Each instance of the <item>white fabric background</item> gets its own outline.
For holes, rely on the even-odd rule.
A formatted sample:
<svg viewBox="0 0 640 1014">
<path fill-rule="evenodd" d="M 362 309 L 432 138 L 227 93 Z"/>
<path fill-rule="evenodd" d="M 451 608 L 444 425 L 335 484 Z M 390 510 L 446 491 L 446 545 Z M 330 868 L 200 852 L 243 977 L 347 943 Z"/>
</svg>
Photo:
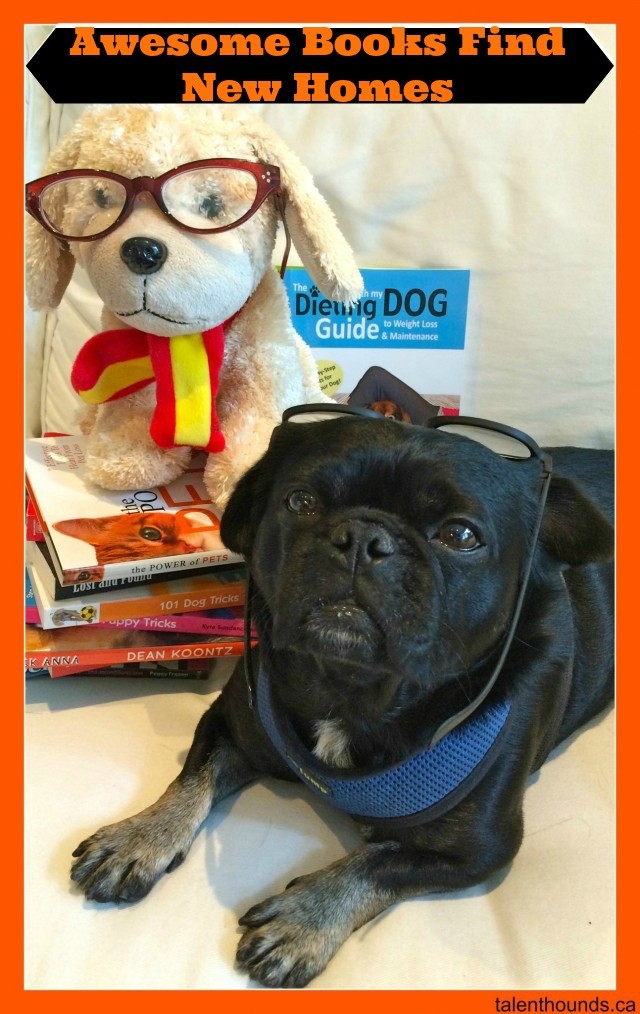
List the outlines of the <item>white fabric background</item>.
<svg viewBox="0 0 640 1014">
<path fill-rule="evenodd" d="M 471 269 L 467 365 L 462 410 L 520 426 L 542 442 L 613 446 L 615 81 L 613 71 L 585 105 L 477 106 L 273 106 L 261 111 L 309 166 L 363 267 L 397 266 Z M 237 917 L 251 903 L 344 853 L 357 840 L 349 822 L 286 785 L 254 785 L 212 815 L 186 863 L 142 902 L 128 908 L 85 903 L 68 885 L 69 853 L 78 841 L 98 825 L 128 815 L 155 799 L 179 770 L 198 717 L 220 686 L 220 672 L 204 685 L 88 679 L 31 682 L 27 692 L 27 987 L 33 989 L 243 989 L 250 985 L 233 970 Z M 535 780 L 527 796 L 525 844 L 506 877 L 475 891 L 398 905 L 353 936 L 311 989 L 602 989 L 614 986 L 613 719 L 611 713 L 562 750 Z M 74 352 L 98 327 L 98 303 L 80 276 L 74 278 L 58 314 L 27 315 L 27 432 L 70 429 L 75 405 L 67 381 Z M 27 74 L 27 180 L 41 174 L 47 150 L 83 107 L 53 106 Z M 613 60 L 614 27 L 598 26 L 590 30 Z M 27 51 L 33 51 L 47 32 L 36 28 L 28 34 Z"/>
</svg>

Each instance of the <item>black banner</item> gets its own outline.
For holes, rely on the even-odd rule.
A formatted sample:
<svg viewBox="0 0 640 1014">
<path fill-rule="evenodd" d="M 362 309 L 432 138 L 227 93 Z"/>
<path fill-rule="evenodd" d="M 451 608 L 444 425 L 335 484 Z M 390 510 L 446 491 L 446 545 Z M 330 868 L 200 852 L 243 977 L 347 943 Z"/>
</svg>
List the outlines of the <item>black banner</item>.
<svg viewBox="0 0 640 1014">
<path fill-rule="evenodd" d="M 318 26 L 266 28 L 213 26 L 194 28 L 96 27 L 55 28 L 27 67 L 55 102 L 162 102 L 275 102 L 282 103 L 335 102 L 567 103 L 584 103 L 612 68 L 612 64 L 585 28 L 523 28 L 488 26 L 449 28 L 428 27 L 354 28 Z"/>
</svg>

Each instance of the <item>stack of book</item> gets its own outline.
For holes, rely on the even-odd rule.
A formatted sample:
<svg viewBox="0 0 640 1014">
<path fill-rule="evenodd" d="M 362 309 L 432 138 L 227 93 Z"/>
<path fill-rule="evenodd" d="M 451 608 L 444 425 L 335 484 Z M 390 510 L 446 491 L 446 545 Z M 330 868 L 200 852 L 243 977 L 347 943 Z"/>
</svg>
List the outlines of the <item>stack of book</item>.
<svg viewBox="0 0 640 1014">
<path fill-rule="evenodd" d="M 108 492 L 86 479 L 84 437 L 55 435 L 27 441 L 25 470 L 27 488 L 25 602 L 25 674 L 59 676 L 83 673 L 200 678 L 207 675 L 212 661 L 244 652 L 243 608 L 246 586 L 246 572 L 242 559 L 222 546 L 219 534 L 220 512 L 211 502 L 203 482 L 204 455 L 195 455 L 190 470 L 165 487 Z"/>
</svg>

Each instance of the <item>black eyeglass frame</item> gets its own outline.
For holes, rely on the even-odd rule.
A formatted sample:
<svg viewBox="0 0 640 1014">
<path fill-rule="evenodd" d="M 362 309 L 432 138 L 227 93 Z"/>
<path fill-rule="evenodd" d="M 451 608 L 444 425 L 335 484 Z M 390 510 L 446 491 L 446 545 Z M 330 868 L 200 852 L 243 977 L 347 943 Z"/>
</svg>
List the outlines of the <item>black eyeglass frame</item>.
<svg viewBox="0 0 640 1014">
<path fill-rule="evenodd" d="M 333 415 L 358 416 L 378 420 L 382 420 L 384 417 L 372 410 L 363 407 L 340 403 L 310 403 L 288 408 L 283 413 L 281 423 L 289 422 L 292 417 L 300 415 L 328 414 Z M 315 420 L 309 420 L 310 423 Z"/>
<path fill-rule="evenodd" d="M 530 453 L 528 457 L 521 458 L 492 451 L 516 464 L 533 459 L 538 459 L 541 471 L 537 511 L 533 527 L 530 548 L 521 572 L 519 586 L 509 625 L 506 631 L 498 660 L 489 679 L 475 698 L 466 706 L 439 726 L 430 743 L 431 748 L 448 733 L 467 719 L 484 701 L 494 686 L 503 667 L 514 638 L 528 586 L 542 524 L 552 472 L 552 459 L 549 453 L 541 449 L 535 440 L 521 430 L 493 421 L 471 416 L 440 416 L 427 420 L 426 427 L 433 429 L 457 426 L 481 429 L 503 434 L 526 446 Z"/>
<path fill-rule="evenodd" d="M 473 714 L 485 700 L 495 685 L 505 663 L 514 638 L 528 586 L 543 519 L 552 472 L 552 458 L 529 435 L 517 429 L 497 422 L 476 417 L 458 415 L 433 417 L 426 421 L 425 428 L 438 429 L 445 426 L 457 426 L 487 430 L 505 435 L 519 442 L 529 450 L 529 456 L 521 458 L 502 454 L 488 447 L 481 440 L 475 441 L 502 457 L 514 462 L 516 468 L 520 462 L 529 461 L 533 458 L 539 461 L 541 472 L 537 511 L 532 531 L 530 547 L 521 571 L 519 585 L 509 624 L 504 635 L 498 659 L 489 678 L 474 699 L 463 708 L 440 724 L 430 740 L 429 748 L 433 748 L 439 741 Z M 372 418 L 386 424 L 399 425 L 395 420 L 391 420 L 371 410 L 339 403 L 314 403 L 289 408 L 283 413 L 282 423 L 288 423 L 293 417 L 313 413 L 328 415 Z M 253 669 L 251 657 L 251 640 L 249 632 L 251 628 L 251 578 L 249 577 L 247 591 L 245 618 L 245 673 L 248 689 L 250 706 L 253 707 Z"/>
<path fill-rule="evenodd" d="M 548 460 L 550 468 L 551 464 L 550 456 L 540 448 L 534 439 L 524 432 L 508 425 L 478 417 L 454 415 L 450 416 L 444 415 L 429 418 L 426 422 L 426 427 L 433 429 L 458 425 L 495 432 L 509 437 L 527 447 L 530 453 L 528 457 L 519 457 L 496 451 L 500 456 L 512 460 L 528 460 L 532 457 L 536 458 L 543 462 Z"/>
</svg>

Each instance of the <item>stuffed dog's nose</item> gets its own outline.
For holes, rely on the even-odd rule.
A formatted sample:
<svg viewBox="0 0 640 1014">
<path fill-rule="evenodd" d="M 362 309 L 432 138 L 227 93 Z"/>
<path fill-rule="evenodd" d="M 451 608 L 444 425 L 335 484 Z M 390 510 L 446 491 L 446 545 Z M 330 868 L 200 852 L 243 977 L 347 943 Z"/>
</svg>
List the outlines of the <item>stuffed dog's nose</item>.
<svg viewBox="0 0 640 1014">
<path fill-rule="evenodd" d="M 358 519 L 350 519 L 337 525 L 331 534 L 330 539 L 332 545 L 339 550 L 338 560 L 352 568 L 355 564 L 368 565 L 377 563 L 390 556 L 394 555 L 396 549 L 394 541 L 389 532 L 379 523 L 363 521 Z"/>
<path fill-rule="evenodd" d="M 137 274 L 150 274 L 159 270 L 165 262 L 168 252 L 167 247 L 161 242 L 155 239 L 146 237 L 133 237 L 128 239 L 122 244 L 120 252 L 121 258 L 130 270 Z"/>
</svg>

